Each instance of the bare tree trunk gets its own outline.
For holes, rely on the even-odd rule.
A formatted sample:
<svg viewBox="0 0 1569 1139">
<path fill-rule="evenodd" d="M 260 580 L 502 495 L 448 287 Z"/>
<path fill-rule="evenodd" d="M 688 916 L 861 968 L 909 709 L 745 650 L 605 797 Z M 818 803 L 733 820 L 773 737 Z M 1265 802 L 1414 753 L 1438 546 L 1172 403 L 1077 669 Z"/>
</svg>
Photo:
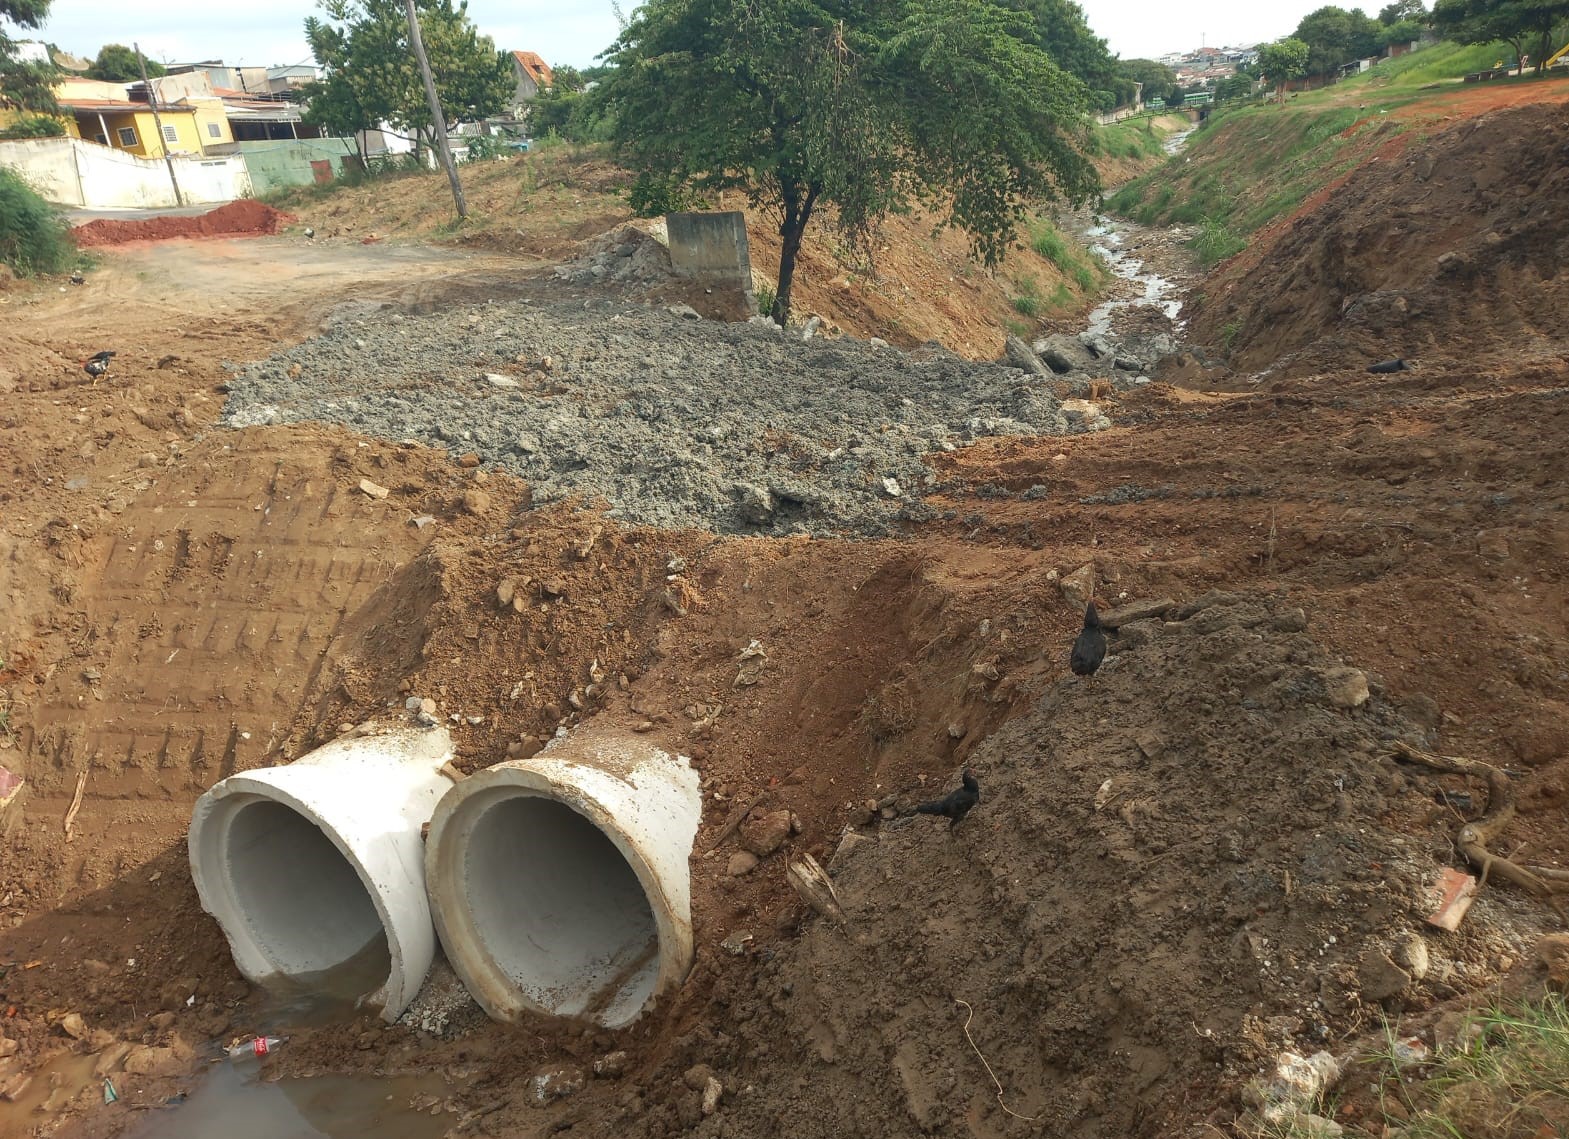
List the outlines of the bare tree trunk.
<svg viewBox="0 0 1569 1139">
<path fill-rule="evenodd" d="M 798 191 L 787 189 L 783 220 L 780 227 L 780 234 L 782 239 L 777 291 L 771 316 L 778 325 L 786 328 L 790 315 L 794 270 L 804 232 L 814 209 L 818 188 L 814 186 L 808 190 L 804 198 L 800 198 Z"/>
</svg>

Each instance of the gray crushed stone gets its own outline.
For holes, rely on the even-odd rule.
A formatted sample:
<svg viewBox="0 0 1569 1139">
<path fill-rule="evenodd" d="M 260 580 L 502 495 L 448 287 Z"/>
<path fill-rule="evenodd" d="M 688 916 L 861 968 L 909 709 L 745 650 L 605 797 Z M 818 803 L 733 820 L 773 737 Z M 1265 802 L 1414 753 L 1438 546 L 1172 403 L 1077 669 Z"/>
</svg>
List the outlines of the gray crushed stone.
<svg viewBox="0 0 1569 1139">
<path fill-rule="evenodd" d="M 805 339 L 763 323 L 733 324 L 684 318 L 662 309 L 590 302 L 588 308 L 510 300 L 419 315 L 355 309 L 328 320 L 321 336 L 235 372 L 222 420 L 230 428 L 307 421 L 341 424 L 368 435 L 468 452 L 529 482 L 536 505 L 570 497 L 606 500 L 611 515 L 629 523 L 750 534 L 885 534 L 899 520 L 933 516 L 918 498 L 937 481 L 923 456 L 987 436 L 1057 434 L 1086 430 L 1096 423 L 1061 407 L 1045 379 L 1004 365 L 972 362 L 935 347 L 910 353 L 849 339 Z M 548 375 L 536 366 L 545 355 L 553 359 Z"/>
</svg>

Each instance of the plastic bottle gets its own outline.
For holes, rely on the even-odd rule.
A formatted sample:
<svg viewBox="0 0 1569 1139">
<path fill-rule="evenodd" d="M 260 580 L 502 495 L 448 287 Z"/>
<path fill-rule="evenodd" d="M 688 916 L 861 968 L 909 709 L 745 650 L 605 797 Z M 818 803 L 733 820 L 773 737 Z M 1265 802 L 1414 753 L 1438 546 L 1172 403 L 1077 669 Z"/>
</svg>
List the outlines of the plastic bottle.
<svg viewBox="0 0 1569 1139">
<path fill-rule="evenodd" d="M 236 1042 L 227 1048 L 227 1054 L 232 1059 L 239 1059 L 251 1056 L 260 1057 L 268 1055 L 284 1042 L 284 1038 L 272 1036 L 258 1036 L 248 1040 Z"/>
</svg>

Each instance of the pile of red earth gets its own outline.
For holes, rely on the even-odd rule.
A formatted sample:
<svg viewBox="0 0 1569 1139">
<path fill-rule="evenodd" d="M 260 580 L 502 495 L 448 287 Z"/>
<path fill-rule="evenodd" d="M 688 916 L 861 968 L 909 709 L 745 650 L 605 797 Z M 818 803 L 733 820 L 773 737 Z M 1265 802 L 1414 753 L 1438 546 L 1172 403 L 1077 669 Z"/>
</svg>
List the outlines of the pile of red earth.
<svg viewBox="0 0 1569 1139">
<path fill-rule="evenodd" d="M 1525 960 L 1547 911 L 1507 887 L 1484 894 L 1456 934 L 1426 926 L 1454 817 L 1430 824 L 1435 778 L 1390 758 L 1391 741 L 1423 737 L 1366 687 L 1367 677 L 1326 657 L 1304 630 L 1304 613 L 1271 599 L 1218 594 L 1123 628 L 1107 665 L 1092 680 L 1065 679 L 972 754 L 982 800 L 957 830 L 927 816 L 902 816 L 844 838 L 829 865 L 847 921 L 809 920 L 798 939 L 756 949 L 739 927 L 728 931 L 736 958 L 702 957 L 671 1018 L 695 1027 L 669 1040 L 641 1087 L 589 1134 L 732 1136 L 1066 1135 L 1123 1139 L 1174 1134 L 1206 1115 L 1220 1123 L 1240 1109 L 1231 1094 L 1286 1052 L 1338 1051 L 1356 1030 L 1489 984 L 1501 954 Z M 719 1108 L 704 1118 L 702 1098 L 711 1076 L 725 1088 Z"/>
<path fill-rule="evenodd" d="M 202 215 L 161 217 L 142 220 L 121 221 L 101 219 L 73 228 L 72 235 L 79 247 L 117 245 L 135 241 L 150 241 L 174 238 L 220 236 L 252 236 L 276 234 L 293 217 L 254 200 L 242 199 L 227 204 Z"/>
<path fill-rule="evenodd" d="M 1349 361 L 1400 357 L 1468 363 L 1477 357 L 1504 350 L 1518 363 L 1562 357 L 1569 311 L 1569 148 L 1568 104 L 1518 107 L 1464 121 L 1394 159 L 1366 162 L 1322 204 L 1293 221 L 1264 257 L 1249 258 L 1245 272 L 1212 280 L 1192 326 L 1197 340 L 1212 347 L 1228 343 L 1230 364 L 1239 369 L 1328 370 Z"/>
</svg>

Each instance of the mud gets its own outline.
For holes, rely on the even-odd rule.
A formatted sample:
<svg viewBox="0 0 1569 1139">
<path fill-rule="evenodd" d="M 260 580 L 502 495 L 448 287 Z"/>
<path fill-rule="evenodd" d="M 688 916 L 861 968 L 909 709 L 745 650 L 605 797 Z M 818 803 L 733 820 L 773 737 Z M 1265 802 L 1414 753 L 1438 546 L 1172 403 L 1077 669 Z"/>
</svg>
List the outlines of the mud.
<svg viewBox="0 0 1569 1139">
<path fill-rule="evenodd" d="M 118 245 L 138 241 L 154 241 L 179 238 L 276 234 L 294 218 L 253 199 L 242 199 L 227 204 L 204 214 L 193 216 L 174 216 L 125 221 L 100 219 L 72 228 L 72 237 L 80 247 L 87 248 Z"/>
<path fill-rule="evenodd" d="M 1365 365 L 1400 355 L 1427 365 L 1463 366 L 1496 351 L 1527 367 L 1562 358 L 1562 330 L 1569 319 L 1569 296 L 1564 268 L 1569 261 L 1569 222 L 1561 205 L 1569 193 L 1569 103 L 1507 108 L 1455 123 L 1419 144 L 1416 132 L 1406 132 L 1385 154 L 1360 166 L 1262 239 L 1206 289 L 1206 298 L 1192 324 L 1195 337 L 1218 351 L 1229 339 L 1232 367 L 1289 376 Z"/>
</svg>

